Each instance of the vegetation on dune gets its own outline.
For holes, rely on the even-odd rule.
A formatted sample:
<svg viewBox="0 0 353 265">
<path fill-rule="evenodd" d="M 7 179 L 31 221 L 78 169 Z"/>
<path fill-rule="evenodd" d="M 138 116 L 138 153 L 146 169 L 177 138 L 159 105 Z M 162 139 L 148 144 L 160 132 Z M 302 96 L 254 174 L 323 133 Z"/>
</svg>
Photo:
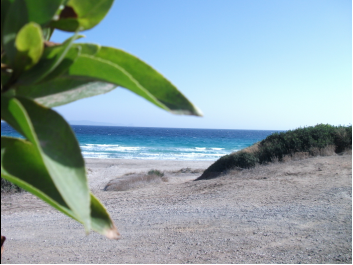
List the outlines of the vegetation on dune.
<svg viewBox="0 0 353 265">
<path fill-rule="evenodd" d="M 165 176 L 164 175 L 164 173 L 159 170 L 153 169 L 152 169 L 148 171 L 147 175 L 155 175 L 161 177 Z"/>
<path fill-rule="evenodd" d="M 280 133 L 275 133 L 267 137 L 267 138 L 260 142 L 259 147 L 258 156 L 260 164 L 268 162 L 272 162 L 273 158 L 277 158 L 280 162 L 285 155 L 290 155 L 299 152 L 309 152 L 310 155 L 315 155 L 315 149 L 322 149 L 330 145 L 335 145 L 335 153 L 343 152 L 346 149 L 351 148 L 352 144 L 352 126 L 345 127 L 343 126 L 334 126 L 321 124 L 313 127 L 301 128 Z"/>
<path fill-rule="evenodd" d="M 209 167 L 204 172 L 197 180 L 214 178 L 218 176 L 222 173 L 228 170 L 238 168 L 244 169 L 253 167 L 257 164 L 264 164 L 276 161 L 283 161 L 284 157 L 289 156 L 291 157 L 297 153 L 302 152 L 306 152 L 310 156 L 314 156 L 322 153 L 321 151 L 328 147 L 333 146 L 334 153 L 340 153 L 346 150 L 352 149 L 352 126 L 333 126 L 326 124 L 319 124 L 319 125 L 301 128 L 278 133 L 273 133 L 263 140 L 246 149 L 222 157 Z"/>
<path fill-rule="evenodd" d="M 126 191 L 128 190 L 141 188 L 150 185 L 154 185 L 159 184 L 163 182 L 168 182 L 168 178 L 164 176 L 164 174 L 162 171 L 154 169 L 150 169 L 147 173 L 128 173 L 121 177 L 119 177 L 108 182 L 104 189 L 104 191 Z"/>
<path fill-rule="evenodd" d="M 205 171 L 204 174 L 210 172 L 223 172 L 223 171 L 235 168 L 250 168 L 255 166 L 255 165 L 258 161 L 257 157 L 250 153 L 246 153 L 246 152 L 241 151 L 239 152 L 226 155 L 220 158 Z"/>
</svg>

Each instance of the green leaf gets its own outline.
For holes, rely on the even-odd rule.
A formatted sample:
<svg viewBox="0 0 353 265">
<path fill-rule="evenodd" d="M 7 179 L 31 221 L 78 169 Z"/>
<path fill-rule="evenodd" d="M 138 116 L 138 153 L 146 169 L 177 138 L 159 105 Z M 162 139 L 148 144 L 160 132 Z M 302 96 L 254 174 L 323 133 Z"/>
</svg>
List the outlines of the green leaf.
<svg viewBox="0 0 353 265">
<path fill-rule="evenodd" d="M 63 74 L 74 62 L 80 53 L 80 47 L 71 47 L 63 58 L 58 65 L 53 67 L 54 69 L 42 79 L 41 78 L 40 83 L 42 82 L 46 82 L 50 80 L 52 80 Z"/>
<path fill-rule="evenodd" d="M 51 37 L 51 36 L 53 33 L 54 29 L 50 27 L 46 27 L 42 29 L 43 33 L 44 40 L 49 41 Z"/>
<path fill-rule="evenodd" d="M 15 68 L 23 70 L 21 69 L 27 70 L 34 66 L 40 59 L 44 49 L 43 44 L 43 38 L 41 28 L 37 23 L 30 22 L 21 29 L 17 35 L 16 39 L 15 44 L 17 51 L 15 62 Z"/>
<path fill-rule="evenodd" d="M 67 214 L 74 215 L 67 205 L 58 191 L 43 163 L 39 153 L 32 143 L 21 139 L 6 137 L 1 136 L 1 177 L 2 177 L 14 183 L 24 189 L 30 192 L 57 209 Z"/>
<path fill-rule="evenodd" d="M 10 73 L 8 73 L 4 70 L 5 71 L 1 71 L 1 89 L 5 86 L 10 79 Z"/>
<path fill-rule="evenodd" d="M 5 22 L 6 15 L 9 13 L 9 9 L 11 4 L 14 0 L 1 0 L 1 37 L 2 35 L 4 22 Z"/>
<path fill-rule="evenodd" d="M 65 1 L 63 0 L 14 0 L 12 4 L 4 3 L 7 8 L 7 13 L 4 19 L 2 27 L 2 41 L 3 47 L 5 51 L 11 62 L 14 62 L 16 54 L 15 41 L 17 34 L 24 25 L 30 22 L 34 22 L 40 25 L 40 26 L 44 26 L 50 22 L 53 18 L 59 9 L 60 5 Z"/>
<path fill-rule="evenodd" d="M 92 194 L 91 195 L 91 220 L 92 228 L 93 230 L 102 234 L 111 239 L 119 239 L 120 235 L 117 230 L 106 209 L 96 197 Z"/>
<path fill-rule="evenodd" d="M 201 116 L 201 112 L 195 107 L 192 104 L 181 92 L 159 73 L 151 67 L 136 57 L 121 50 L 109 47 L 101 47 L 98 52 L 92 55 L 83 53 L 76 59 L 75 63 L 70 66 L 66 75 L 71 76 L 78 76 L 90 78 L 101 81 L 114 84 L 128 89 L 141 96 L 158 106 L 173 113 L 180 114 L 194 115 Z M 85 45 L 81 44 L 82 48 Z"/>
<path fill-rule="evenodd" d="M 68 76 L 64 76 L 53 79 L 47 82 L 36 85 L 30 86 L 22 86 L 17 88 L 16 93 L 18 95 L 27 97 L 33 99 L 40 104 L 47 107 L 54 107 L 62 105 L 81 99 L 101 94 L 106 93 L 114 89 L 117 85 L 91 80 L 93 79 L 81 78 L 77 78 Z"/>
<path fill-rule="evenodd" d="M 45 165 L 45 166 L 62 197 L 78 219 L 84 224 L 88 231 L 90 228 L 90 198 L 84 164 L 79 145 L 71 128 L 61 116 L 54 111 L 44 107 L 28 99 L 20 97 L 10 98 L 2 96 L 1 101 L 1 115 L 4 120 L 28 139 L 37 149 Z"/>
<path fill-rule="evenodd" d="M 117 49 L 106 47 L 101 47 L 95 44 L 85 44 L 75 43 L 73 47 L 81 47 L 81 52 L 74 62 L 63 75 L 57 79 L 44 83 L 33 86 L 25 87 L 18 87 L 17 91 L 17 95 L 27 96 L 48 107 L 53 107 L 65 104 L 80 99 L 108 92 L 118 85 L 126 88 L 145 98 L 163 109 L 179 114 L 188 114 L 202 116 L 201 112 L 189 102 L 187 98 L 180 92 L 167 80 L 160 74 L 148 65 L 137 58 L 123 51 Z"/>
<path fill-rule="evenodd" d="M 19 0 L 15 0 L 8 8 L 6 16 L 3 23 L 2 30 L 2 46 L 10 62 L 12 63 L 14 62 L 17 51 L 14 45 L 17 33 L 23 26 L 29 22 L 28 12 L 24 1 Z"/>
<path fill-rule="evenodd" d="M 31 85 L 39 82 L 45 79 L 47 80 L 55 77 L 60 74 L 64 71 L 70 66 L 77 56 L 79 52 L 78 48 L 70 49 L 74 41 L 83 36 L 75 34 L 61 45 L 52 47 L 47 47 L 44 52 L 39 62 L 34 67 L 27 71 L 22 74 L 19 79 L 15 85 L 17 86 L 22 85 Z M 68 54 L 69 50 L 71 52 Z"/>
<path fill-rule="evenodd" d="M 11 90 L 4 94 L 1 95 L 1 119 L 6 121 L 9 124 L 17 131 L 34 144 L 37 140 L 33 131 L 33 125 L 27 120 L 29 119 L 27 114 L 20 103 L 14 97 L 14 90 Z"/>
<path fill-rule="evenodd" d="M 33 144 L 27 141 L 19 139 L 7 137 L 1 137 L 1 177 L 10 181 L 35 195 L 53 207 L 74 219 L 79 221 L 75 216 L 63 199 L 51 178 L 37 150 Z M 101 203 L 91 194 L 90 195 L 91 222 L 93 230 L 102 234 L 112 239 L 119 239 L 119 234 L 107 211 Z"/>
<path fill-rule="evenodd" d="M 100 50 L 101 46 L 97 44 L 87 43 L 75 43 L 74 42 L 73 47 L 80 47 L 81 49 L 81 53 L 79 54 L 85 55 L 89 55 L 93 56 Z"/>
<path fill-rule="evenodd" d="M 52 22 L 51 26 L 65 31 L 74 32 L 78 30 L 80 31 L 90 29 L 97 25 L 105 16 L 109 10 L 114 0 L 87 0 L 83 1 L 79 0 L 69 0 L 65 7 L 60 14 L 59 20 Z"/>
<path fill-rule="evenodd" d="M 65 0 L 49 0 L 51 1 L 45 0 L 21 0 L 21 2 L 24 2 L 26 6 L 29 20 L 37 23 L 41 25 L 41 26 L 45 26 L 49 24 L 55 17 L 59 10 L 61 5 L 67 1 Z"/>
<path fill-rule="evenodd" d="M 77 100 L 109 92 L 114 89 L 116 85 L 104 82 L 96 81 L 92 78 L 69 76 L 62 76 L 55 78 L 47 78 L 53 75 L 52 74 L 46 78 L 40 84 L 29 86 L 20 86 L 16 88 L 16 94 L 22 96 L 31 98 L 42 105 L 48 107 L 54 107 L 66 104 Z M 73 44 L 71 49 L 81 49 L 80 55 L 81 54 L 95 55 L 99 50 L 101 46 L 94 44 Z M 59 69 L 66 70 L 68 66 L 62 67 L 60 66 L 56 68 Z M 64 61 L 69 61 L 66 54 Z M 71 58 L 71 63 L 73 63 L 74 58 Z"/>
</svg>

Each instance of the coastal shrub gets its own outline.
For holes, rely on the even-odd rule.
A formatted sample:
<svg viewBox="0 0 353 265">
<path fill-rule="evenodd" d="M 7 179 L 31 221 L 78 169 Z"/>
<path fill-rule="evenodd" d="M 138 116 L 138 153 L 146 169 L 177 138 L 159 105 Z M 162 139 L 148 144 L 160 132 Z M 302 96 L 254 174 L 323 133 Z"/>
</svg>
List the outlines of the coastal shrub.
<svg viewBox="0 0 353 265">
<path fill-rule="evenodd" d="M 172 113 L 201 116 L 200 111 L 162 75 L 140 59 L 122 50 L 90 43 L 75 43 L 76 40 L 83 37 L 79 32 L 91 29 L 103 19 L 111 7 L 113 0 L 82 1 L 73 0 L 1 0 L 1 119 L 5 121 L 24 137 L 24 139 L 1 136 L 1 177 L 34 194 L 58 210 L 83 224 L 87 232 L 93 230 L 111 238 L 118 238 L 119 234 L 109 214 L 101 203 L 89 190 L 84 162 L 78 142 L 69 124 L 52 108 L 85 98 L 109 92 L 119 86 L 128 89 L 159 107 Z M 59 30 L 75 33 L 63 43 L 52 43 L 50 39 L 54 30 Z"/>
<path fill-rule="evenodd" d="M 352 126 L 346 126 L 348 127 L 340 126 L 334 131 L 333 136 L 334 141 L 336 149 L 335 150 L 336 153 L 340 153 L 348 149 L 351 149 L 352 147 Z"/>
<path fill-rule="evenodd" d="M 147 174 L 150 175 L 157 175 L 155 176 L 163 177 L 164 175 L 164 173 L 160 171 L 155 169 L 150 169 L 152 170 L 149 170 Z"/>
<path fill-rule="evenodd" d="M 234 153 L 227 155 L 226 155 L 220 158 L 213 164 L 208 168 L 207 168 L 199 179 L 210 178 L 216 177 L 214 176 L 216 175 L 211 173 L 217 172 L 222 173 L 228 170 L 236 168 L 244 169 L 247 168 L 251 168 L 255 166 L 258 161 L 257 157 L 254 154 L 245 152 L 236 152 L 238 153 Z"/>
<path fill-rule="evenodd" d="M 319 125 L 295 129 L 284 132 L 277 132 L 270 135 L 260 142 L 256 143 L 252 146 L 238 152 L 223 156 L 208 168 L 204 172 L 197 180 L 213 178 L 228 170 L 236 168 L 250 168 L 255 167 L 256 163 L 263 164 L 271 162 L 283 161 L 286 157 L 302 157 L 320 155 L 328 155 L 334 153 L 340 153 L 348 149 L 352 149 L 352 126 L 333 126 L 326 124 L 319 124 Z"/>
<path fill-rule="evenodd" d="M 293 154 L 299 152 L 309 152 L 310 155 L 315 155 L 315 150 L 320 150 L 332 145 L 335 146 L 335 152 L 339 153 L 352 146 L 352 126 L 333 126 L 326 124 L 319 124 L 319 125 L 291 130 L 270 135 L 259 143 L 259 149 L 256 155 L 257 155 L 260 164 L 270 162 L 275 158 L 282 162 L 284 156 Z"/>
</svg>

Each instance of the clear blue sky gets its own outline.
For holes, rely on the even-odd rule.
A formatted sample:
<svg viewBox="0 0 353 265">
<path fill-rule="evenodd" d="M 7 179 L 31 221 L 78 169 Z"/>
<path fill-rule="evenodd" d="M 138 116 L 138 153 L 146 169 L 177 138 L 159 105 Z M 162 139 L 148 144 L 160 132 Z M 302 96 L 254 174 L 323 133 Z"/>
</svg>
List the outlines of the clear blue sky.
<svg viewBox="0 0 353 265">
<path fill-rule="evenodd" d="M 283 130 L 323 123 L 347 125 L 352 123 L 352 4 L 350 0 L 265 0 L 176 0 L 172 1 L 158 0 L 116 0 L 112 8 L 104 20 L 94 29 L 84 32 L 86 39 L 79 40 L 119 48 L 131 53 L 148 63 L 164 75 L 197 106 L 203 111 L 204 117 L 175 116 L 158 108 L 127 90 L 119 88 L 107 94 L 75 102 L 55 109 L 69 120 L 87 120 L 112 123 L 127 126 L 236 129 L 267 129 Z M 57 31 L 53 35 L 53 41 L 61 42 L 71 35 Z"/>
</svg>

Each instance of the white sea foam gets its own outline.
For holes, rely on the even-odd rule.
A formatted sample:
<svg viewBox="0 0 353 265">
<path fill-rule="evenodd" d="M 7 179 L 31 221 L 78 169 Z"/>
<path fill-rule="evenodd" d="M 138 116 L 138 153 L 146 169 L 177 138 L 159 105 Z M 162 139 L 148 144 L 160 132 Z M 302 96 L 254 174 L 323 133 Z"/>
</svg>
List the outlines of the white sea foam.
<svg viewBox="0 0 353 265">
<path fill-rule="evenodd" d="M 219 151 L 226 149 L 224 148 L 213 148 L 199 147 L 196 147 L 192 148 L 175 148 L 176 151 L 187 152 L 202 152 Z"/>
<path fill-rule="evenodd" d="M 226 154 L 207 154 L 191 153 L 183 153 L 179 154 L 174 154 L 175 157 L 219 157 L 224 155 Z"/>
<path fill-rule="evenodd" d="M 113 151 L 122 152 L 133 151 L 137 151 L 143 149 L 142 147 L 133 147 L 116 145 L 98 144 L 87 144 L 80 146 L 81 150 L 85 150 L 100 151 Z"/>
<path fill-rule="evenodd" d="M 82 153 L 85 157 L 88 156 L 94 156 L 105 155 L 109 155 L 109 153 L 101 152 L 90 152 L 82 151 Z"/>
<path fill-rule="evenodd" d="M 88 158 L 109 158 L 109 154 L 105 153 L 91 152 L 82 152 L 83 157 Z"/>
<path fill-rule="evenodd" d="M 131 159 L 142 159 L 173 160 L 215 160 L 227 153 L 224 148 L 220 148 L 198 147 L 182 148 L 176 147 L 146 147 L 128 146 L 124 146 L 116 144 L 83 144 L 81 148 L 83 156 L 87 158 L 108 158 Z"/>
</svg>

